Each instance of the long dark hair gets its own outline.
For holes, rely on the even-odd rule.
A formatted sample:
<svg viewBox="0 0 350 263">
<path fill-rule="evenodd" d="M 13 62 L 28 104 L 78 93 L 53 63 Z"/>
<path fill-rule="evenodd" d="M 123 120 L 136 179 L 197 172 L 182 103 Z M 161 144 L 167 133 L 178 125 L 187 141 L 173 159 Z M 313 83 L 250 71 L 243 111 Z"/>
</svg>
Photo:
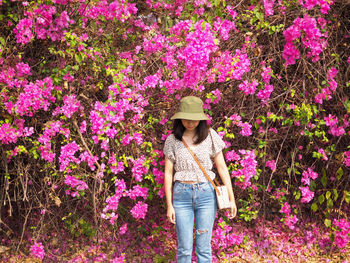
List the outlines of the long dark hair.
<svg viewBox="0 0 350 263">
<path fill-rule="evenodd" d="M 197 138 L 194 144 L 198 144 L 205 140 L 207 137 L 209 133 L 209 125 L 208 125 L 206 120 L 201 120 L 196 128 L 196 132 Z M 185 130 L 186 130 L 181 121 L 181 119 L 175 119 L 174 122 L 173 129 L 173 133 L 176 139 L 181 140 Z"/>
</svg>

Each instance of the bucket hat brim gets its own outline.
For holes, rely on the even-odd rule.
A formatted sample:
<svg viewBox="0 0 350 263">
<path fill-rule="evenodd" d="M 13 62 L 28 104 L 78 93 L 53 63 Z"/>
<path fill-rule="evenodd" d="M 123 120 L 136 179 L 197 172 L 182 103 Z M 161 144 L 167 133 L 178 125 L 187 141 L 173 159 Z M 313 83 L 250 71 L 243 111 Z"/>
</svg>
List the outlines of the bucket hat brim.
<svg viewBox="0 0 350 263">
<path fill-rule="evenodd" d="M 180 112 L 176 112 L 171 118 L 171 120 L 176 119 L 194 120 L 209 120 L 209 118 L 203 113 L 192 113 Z"/>
</svg>

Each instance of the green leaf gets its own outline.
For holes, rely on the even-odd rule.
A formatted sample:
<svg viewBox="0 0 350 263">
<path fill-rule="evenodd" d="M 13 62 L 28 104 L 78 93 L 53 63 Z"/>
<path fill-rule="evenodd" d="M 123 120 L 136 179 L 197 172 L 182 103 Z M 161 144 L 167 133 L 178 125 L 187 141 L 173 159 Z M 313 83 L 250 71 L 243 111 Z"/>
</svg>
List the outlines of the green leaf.
<svg viewBox="0 0 350 263">
<path fill-rule="evenodd" d="M 311 207 L 311 208 L 315 213 L 318 209 L 318 204 L 317 206 L 316 202 L 314 202 Z"/>
<path fill-rule="evenodd" d="M 328 200 L 330 197 L 331 196 L 331 192 L 329 191 L 327 191 L 326 194 L 326 199 Z"/>
<path fill-rule="evenodd" d="M 326 220 L 325 218 L 324 223 L 326 227 L 330 227 L 331 225 L 331 220 L 327 219 Z"/>
<path fill-rule="evenodd" d="M 0 37 L 0 42 L 4 47 L 5 43 L 5 39 L 2 37 Z"/>
<path fill-rule="evenodd" d="M 344 190 L 344 198 L 347 204 L 348 203 L 349 205 L 350 201 L 350 191 L 348 191 Z"/>
<path fill-rule="evenodd" d="M 80 65 L 82 61 L 82 55 L 80 54 L 75 54 L 75 59 Z"/>
<path fill-rule="evenodd" d="M 339 195 L 337 191 L 337 189 L 333 189 L 334 197 L 334 201 L 336 201 L 338 199 Z"/>
<path fill-rule="evenodd" d="M 319 203 L 322 204 L 325 200 L 325 198 L 323 194 L 319 196 L 318 199 Z"/>
<path fill-rule="evenodd" d="M 296 193 L 295 200 L 299 200 L 301 196 L 301 192 L 299 191 Z"/>
<path fill-rule="evenodd" d="M 327 207 L 329 208 L 333 208 L 333 204 L 334 206 L 332 199 L 328 199 L 327 202 Z"/>
<path fill-rule="evenodd" d="M 323 187 L 326 187 L 327 183 L 327 178 L 324 174 L 321 179 L 321 184 L 322 182 Z"/>
<path fill-rule="evenodd" d="M 342 178 L 340 177 L 342 177 L 344 172 L 343 171 L 342 167 L 339 167 L 339 168 L 336 173 L 337 173 L 337 178 L 338 180 Z"/>
</svg>

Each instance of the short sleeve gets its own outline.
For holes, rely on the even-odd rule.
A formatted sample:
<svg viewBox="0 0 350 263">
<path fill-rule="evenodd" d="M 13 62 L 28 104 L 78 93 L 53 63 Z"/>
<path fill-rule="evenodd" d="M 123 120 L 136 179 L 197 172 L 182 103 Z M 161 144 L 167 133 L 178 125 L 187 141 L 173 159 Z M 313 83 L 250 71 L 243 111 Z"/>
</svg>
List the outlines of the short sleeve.
<svg viewBox="0 0 350 263">
<path fill-rule="evenodd" d="M 175 139 L 173 134 L 170 134 L 167 138 L 165 142 L 165 144 L 163 150 L 164 155 L 172 162 L 174 163 L 175 162 L 175 158 L 174 147 Z"/>
<path fill-rule="evenodd" d="M 210 130 L 212 142 L 212 149 L 211 156 L 212 158 L 216 156 L 216 154 L 217 154 L 225 148 L 225 144 L 223 140 L 221 138 L 217 133 L 215 130 L 211 129 Z"/>
</svg>

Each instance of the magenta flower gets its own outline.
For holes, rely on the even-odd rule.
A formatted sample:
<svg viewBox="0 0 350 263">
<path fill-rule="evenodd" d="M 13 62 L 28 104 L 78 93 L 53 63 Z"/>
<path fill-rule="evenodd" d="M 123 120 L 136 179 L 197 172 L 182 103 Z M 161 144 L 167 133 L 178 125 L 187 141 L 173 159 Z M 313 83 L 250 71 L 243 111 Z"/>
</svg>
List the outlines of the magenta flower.
<svg viewBox="0 0 350 263">
<path fill-rule="evenodd" d="M 274 10 L 273 9 L 275 1 L 276 0 L 263 0 L 263 3 L 265 11 L 265 16 L 269 16 L 274 14 Z"/>
<path fill-rule="evenodd" d="M 239 90 L 243 91 L 245 95 L 247 95 L 254 94 L 256 90 L 257 85 L 258 87 L 258 82 L 254 81 L 251 83 L 250 83 L 246 80 L 238 86 Z"/>
<path fill-rule="evenodd" d="M 20 20 L 16 27 L 13 31 L 16 37 L 17 41 L 17 43 L 25 44 L 31 41 L 33 37 L 32 31 L 32 27 L 33 23 L 32 19 L 25 18 L 25 19 Z"/>
<path fill-rule="evenodd" d="M 112 259 L 112 263 L 125 263 L 126 261 L 125 254 L 122 254 L 118 257 L 117 255 L 116 257 Z"/>
<path fill-rule="evenodd" d="M 291 213 L 291 209 L 289 203 L 285 202 L 282 207 L 280 211 L 280 212 L 285 214 L 288 215 Z"/>
<path fill-rule="evenodd" d="M 80 102 L 77 100 L 75 95 L 73 94 L 69 96 L 64 96 L 63 99 L 64 104 L 61 109 L 61 113 L 65 115 L 67 118 L 71 118 L 72 115 L 76 112 L 77 112 L 80 106 Z"/>
<path fill-rule="evenodd" d="M 314 192 L 310 191 L 309 187 L 299 187 L 300 191 L 301 189 L 302 197 L 301 202 L 304 203 L 308 203 L 312 200 L 314 196 Z"/>
<path fill-rule="evenodd" d="M 289 215 L 291 216 L 286 216 L 284 222 L 285 225 L 289 227 L 289 229 L 293 230 L 295 229 L 295 225 L 298 221 L 299 220 L 296 215 Z"/>
<path fill-rule="evenodd" d="M 127 232 L 128 228 L 128 223 L 126 223 L 122 225 L 119 229 L 119 233 L 122 235 L 123 235 Z"/>
<path fill-rule="evenodd" d="M 41 242 L 33 242 L 35 243 L 31 246 L 30 250 L 32 255 L 37 258 L 43 260 L 45 256 L 45 252 L 44 247 Z"/>
<path fill-rule="evenodd" d="M 75 141 L 72 142 L 67 144 L 61 147 L 61 154 L 59 158 L 60 167 L 60 171 L 64 171 L 69 165 L 70 162 L 80 163 L 80 160 L 74 156 L 76 152 L 77 152 L 81 149 L 80 148 L 76 143 Z"/>
<path fill-rule="evenodd" d="M 245 123 L 239 122 L 237 126 L 241 127 L 243 129 L 240 132 L 241 135 L 244 136 L 248 136 L 252 135 L 251 127 L 253 126 L 248 123 Z"/>
<path fill-rule="evenodd" d="M 344 164 L 348 167 L 350 167 L 350 151 L 346 151 L 345 153 L 344 151 Z"/>
<path fill-rule="evenodd" d="M 138 202 L 137 202 L 135 206 L 130 211 L 132 215 L 135 219 L 144 219 L 146 215 L 148 206 L 147 204 L 140 201 Z"/>
<path fill-rule="evenodd" d="M 273 172 L 276 168 L 276 161 L 274 160 L 268 160 L 267 162 L 266 160 L 265 167 L 269 167 Z"/>
<path fill-rule="evenodd" d="M 308 168 L 307 170 L 303 171 L 302 176 L 303 176 L 301 180 L 302 183 L 304 183 L 304 185 L 310 185 L 310 178 L 314 180 L 318 178 L 318 173 L 314 172 L 312 168 Z"/>
</svg>

